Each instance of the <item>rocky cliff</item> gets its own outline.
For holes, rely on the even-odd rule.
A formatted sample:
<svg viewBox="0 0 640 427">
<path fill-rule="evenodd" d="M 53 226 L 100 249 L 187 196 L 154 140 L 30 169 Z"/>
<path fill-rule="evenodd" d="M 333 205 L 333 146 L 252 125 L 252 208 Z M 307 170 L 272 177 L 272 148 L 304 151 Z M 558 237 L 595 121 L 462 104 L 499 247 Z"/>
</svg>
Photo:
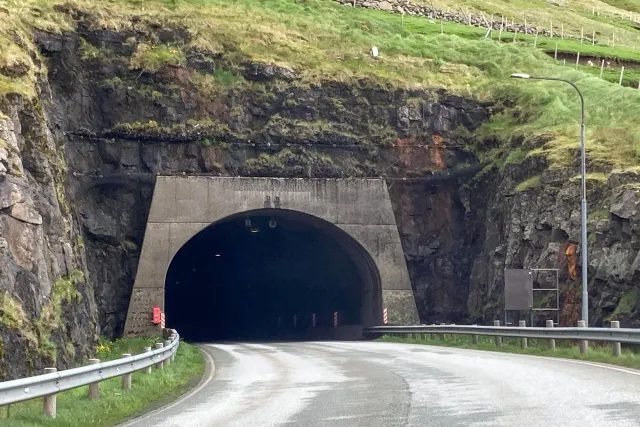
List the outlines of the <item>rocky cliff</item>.
<svg viewBox="0 0 640 427">
<path fill-rule="evenodd" d="M 128 29 L 107 29 L 92 13 L 64 5 L 58 11 L 73 18 L 75 29 L 60 33 L 33 31 L 33 45 L 23 43 L 36 69 L 37 95 L 6 93 L 0 103 L 0 303 L 3 377 L 23 375 L 57 361 L 61 367 L 89 353 L 99 333 L 114 338 L 122 332 L 156 174 L 196 174 L 315 177 L 383 176 L 387 178 L 422 322 L 489 322 L 500 313 L 504 268 L 560 268 L 562 322 L 573 323 L 579 312 L 579 277 L 571 273 L 579 254 L 579 212 L 577 163 L 550 169 L 543 157 L 525 154 L 546 142 L 513 140 L 511 150 L 486 158 L 498 142 L 473 134 L 478 127 L 505 108 L 504 102 L 480 102 L 438 89 L 403 88 L 366 79 L 302 78 L 297 70 L 273 63 L 253 61 L 231 45 L 215 52 L 194 45 L 190 31 L 180 26 L 166 27 L 138 16 Z M 593 324 L 601 324 L 613 316 L 625 326 L 637 326 L 640 292 L 636 284 L 640 267 L 638 237 L 638 176 L 602 170 L 589 181 L 590 235 L 590 287 Z M 6 76 L 23 71 L 0 69 Z"/>
</svg>

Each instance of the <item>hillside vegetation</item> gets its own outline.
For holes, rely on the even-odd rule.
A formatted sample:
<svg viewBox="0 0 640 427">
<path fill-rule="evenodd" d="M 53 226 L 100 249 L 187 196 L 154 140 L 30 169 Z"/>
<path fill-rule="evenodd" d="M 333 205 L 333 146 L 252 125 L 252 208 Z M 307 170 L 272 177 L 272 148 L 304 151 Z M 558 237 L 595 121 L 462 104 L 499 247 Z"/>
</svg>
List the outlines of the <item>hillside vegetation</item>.
<svg viewBox="0 0 640 427">
<path fill-rule="evenodd" d="M 427 89 L 441 88 L 463 96 L 496 103 L 498 113 L 478 131 L 480 136 L 499 140 L 501 145 L 489 152 L 484 147 L 469 147 L 493 155 L 496 150 L 516 149 L 511 144 L 524 142 L 523 154 L 546 156 L 552 165 L 559 166 L 575 160 L 578 153 L 579 105 L 576 93 L 566 84 L 508 79 L 511 73 L 521 72 L 567 78 L 575 82 L 584 93 L 586 105 L 589 166 L 591 172 L 635 168 L 640 154 L 640 127 L 636 121 L 640 111 L 640 91 L 601 79 L 586 67 L 562 66 L 545 53 L 554 42 L 540 39 L 534 49 L 531 36 L 517 38 L 503 36 L 502 42 L 484 37 L 486 30 L 458 24 L 433 22 L 421 17 L 412 17 L 340 5 L 330 0 L 175 0 L 169 1 L 143 0 L 77 1 L 66 4 L 91 13 L 97 26 L 117 30 L 136 28 L 137 16 L 164 26 L 185 27 L 195 36 L 190 43 L 200 50 L 224 55 L 231 67 L 226 74 L 208 77 L 211 85 L 247 84 L 233 77 L 233 63 L 246 58 L 290 68 L 301 81 L 311 84 L 327 80 L 354 81 L 363 78 L 390 85 Z M 68 14 L 56 11 L 61 2 L 54 0 L 0 0 L 0 95 L 15 92 L 31 97 L 36 96 L 36 79 L 47 71 L 38 62 L 37 50 L 30 40 L 32 27 L 53 32 L 74 30 L 74 23 Z M 615 48 L 597 45 L 583 48 L 598 50 L 602 56 L 636 59 L 635 43 L 640 42 L 640 34 L 629 20 L 592 15 L 592 6 L 602 13 L 622 13 L 624 8 L 635 8 L 636 1 L 571 1 L 564 7 L 554 6 L 542 0 L 509 2 L 464 0 L 452 5 L 446 2 L 434 3 L 436 7 L 463 7 L 520 18 L 526 16 L 529 22 L 543 24 L 549 17 L 565 23 L 565 31 L 592 28 L 606 38 L 609 30 L 621 44 Z M 152 71 L 163 64 L 182 65 L 180 46 L 154 45 L 137 51 L 132 60 L 131 68 Z M 563 51 L 580 51 L 579 41 L 563 40 Z M 378 46 L 381 55 L 374 59 L 369 52 L 372 46 Z"/>
</svg>

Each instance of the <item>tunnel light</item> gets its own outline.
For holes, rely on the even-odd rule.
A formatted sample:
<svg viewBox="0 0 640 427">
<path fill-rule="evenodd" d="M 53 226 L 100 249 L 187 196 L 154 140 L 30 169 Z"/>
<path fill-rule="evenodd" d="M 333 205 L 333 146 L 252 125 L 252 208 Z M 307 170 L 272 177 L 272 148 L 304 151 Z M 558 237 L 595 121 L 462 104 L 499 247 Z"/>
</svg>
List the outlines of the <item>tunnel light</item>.
<svg viewBox="0 0 640 427">
<path fill-rule="evenodd" d="M 258 233 L 260 230 L 257 228 L 252 228 L 250 229 L 251 233 Z"/>
<path fill-rule="evenodd" d="M 220 253 L 216 253 L 215 256 L 215 257 L 219 257 L 222 255 Z"/>
</svg>

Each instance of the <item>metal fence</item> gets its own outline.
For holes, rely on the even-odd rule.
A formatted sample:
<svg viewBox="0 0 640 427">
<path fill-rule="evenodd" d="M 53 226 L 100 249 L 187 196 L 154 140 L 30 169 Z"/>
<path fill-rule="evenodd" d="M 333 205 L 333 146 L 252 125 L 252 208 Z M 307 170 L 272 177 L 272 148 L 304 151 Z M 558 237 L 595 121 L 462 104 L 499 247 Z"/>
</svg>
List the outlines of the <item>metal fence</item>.
<svg viewBox="0 0 640 427">
<path fill-rule="evenodd" d="M 463 325 L 444 325 L 396 326 L 381 326 L 364 328 L 363 332 L 367 335 L 382 335 L 386 334 L 399 335 L 408 335 L 416 338 L 422 334 L 438 335 L 442 340 L 445 334 L 458 335 L 471 335 L 473 343 L 477 343 L 477 336 L 491 336 L 495 338 L 496 346 L 502 346 L 502 337 L 509 337 L 521 338 L 521 347 L 526 347 L 528 339 L 547 339 L 550 347 L 555 349 L 555 339 L 561 339 L 580 341 L 580 349 L 582 353 L 588 352 L 588 341 L 613 342 L 613 356 L 620 356 L 620 343 L 635 344 L 640 344 L 640 329 L 626 328 L 619 328 L 619 322 L 612 320 L 610 328 L 574 327 L 554 327 L 552 321 L 547 321 L 547 327 L 526 327 L 523 320 L 518 327 L 507 327 L 499 325 L 499 321 L 495 321 L 493 326 Z M 583 325 L 582 320 L 578 324 Z"/>
<path fill-rule="evenodd" d="M 157 343 L 155 350 L 147 347 L 144 353 L 136 355 L 125 354 L 120 359 L 104 362 L 94 359 L 90 359 L 90 365 L 80 367 L 57 372 L 55 368 L 45 368 L 46 374 L 8 381 L 0 382 L 0 406 L 2 406 L 42 397 L 44 398 L 44 414 L 49 417 L 56 417 L 56 393 L 76 388 L 82 386 L 89 385 L 89 399 L 95 399 L 99 398 L 99 383 L 104 380 L 116 377 L 122 377 L 122 389 L 131 389 L 131 373 L 144 369 L 149 373 L 154 365 L 158 369 L 164 369 L 175 357 L 179 344 L 179 335 L 174 330 L 170 338 L 162 343 Z"/>
</svg>

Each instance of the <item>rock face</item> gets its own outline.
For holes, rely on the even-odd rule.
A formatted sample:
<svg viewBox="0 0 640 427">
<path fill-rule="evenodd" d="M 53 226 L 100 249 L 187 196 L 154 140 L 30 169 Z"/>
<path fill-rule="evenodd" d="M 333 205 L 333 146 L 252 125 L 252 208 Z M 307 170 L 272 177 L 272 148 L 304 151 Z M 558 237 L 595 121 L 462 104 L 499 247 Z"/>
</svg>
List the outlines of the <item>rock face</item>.
<svg viewBox="0 0 640 427">
<path fill-rule="evenodd" d="M 578 164 L 551 171 L 540 157 L 528 157 L 521 163 L 488 168 L 475 157 L 483 146 L 468 136 L 501 107 L 452 96 L 444 90 L 401 89 L 363 80 L 346 83 L 328 80 L 306 82 L 297 71 L 280 65 L 259 63 L 232 54 L 201 52 L 189 46 L 189 33 L 183 29 L 148 27 L 136 32 L 95 29 L 78 14 L 77 31 L 63 34 L 34 33 L 40 53 L 46 59 L 48 74 L 39 81 L 40 96 L 31 102 L 16 94 L 0 98 L 0 333 L 2 337 L 0 373 L 5 379 L 25 375 L 55 363 L 64 368 L 93 349 L 98 333 L 114 338 L 121 334 L 135 274 L 156 174 L 207 174 L 237 176 L 327 177 L 386 177 L 422 322 L 489 322 L 501 314 L 504 268 L 560 268 L 562 323 L 573 324 L 579 312 L 579 184 L 573 180 Z M 616 317 L 625 326 L 638 326 L 640 257 L 637 174 L 611 174 L 607 181 L 589 180 L 589 276 L 592 325 Z M 184 65 L 147 70 L 132 62 L 137 44 L 170 43 L 184 49 Z M 222 71 L 228 80 L 220 81 L 211 76 Z"/>
<path fill-rule="evenodd" d="M 70 214 L 64 186 L 63 153 L 47 125 L 47 116 L 39 104 L 32 104 L 17 96 L 7 98 L 2 105 L 2 111 L 6 118 L 0 118 L 0 320 L 0 333 L 2 340 L 0 347 L 0 380 L 41 372 L 44 367 L 57 366 L 61 368 L 69 366 L 75 358 L 84 356 L 93 350 L 97 334 L 96 308 L 92 289 L 84 279 L 86 268 L 78 224 Z"/>
</svg>

